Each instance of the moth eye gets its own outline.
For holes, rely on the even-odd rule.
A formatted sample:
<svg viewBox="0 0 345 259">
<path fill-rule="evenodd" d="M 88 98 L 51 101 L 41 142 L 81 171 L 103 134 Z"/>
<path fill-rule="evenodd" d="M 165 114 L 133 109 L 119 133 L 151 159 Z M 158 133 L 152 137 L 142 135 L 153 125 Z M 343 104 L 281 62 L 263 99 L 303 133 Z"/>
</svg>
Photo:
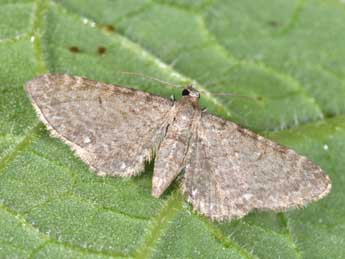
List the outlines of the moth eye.
<svg viewBox="0 0 345 259">
<path fill-rule="evenodd" d="M 182 92 L 182 96 L 190 95 L 188 94 L 190 93 L 188 89 L 184 89 Z"/>
</svg>

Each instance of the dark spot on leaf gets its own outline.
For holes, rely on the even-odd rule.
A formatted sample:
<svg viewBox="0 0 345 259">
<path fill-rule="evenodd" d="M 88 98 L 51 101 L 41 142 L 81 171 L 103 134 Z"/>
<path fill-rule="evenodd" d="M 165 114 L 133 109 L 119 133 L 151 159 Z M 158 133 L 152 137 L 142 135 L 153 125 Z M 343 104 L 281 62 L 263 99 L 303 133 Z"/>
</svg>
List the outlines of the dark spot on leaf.
<svg viewBox="0 0 345 259">
<path fill-rule="evenodd" d="M 106 25 L 105 24 L 104 29 L 109 32 L 114 32 L 115 31 L 115 27 L 111 25 Z"/>
<path fill-rule="evenodd" d="M 72 53 L 79 53 L 80 51 L 80 49 L 76 46 L 71 46 L 70 48 L 69 46 L 69 51 Z"/>
<path fill-rule="evenodd" d="M 258 96 L 256 97 L 257 101 L 262 101 L 263 99 L 263 97 L 262 96 Z"/>
<path fill-rule="evenodd" d="M 106 53 L 107 49 L 105 47 L 101 46 L 97 48 L 99 49 L 97 50 L 99 55 L 104 55 Z"/>
<path fill-rule="evenodd" d="M 280 24 L 276 21 L 272 20 L 273 21 L 269 21 L 268 24 L 273 27 L 278 27 L 279 25 Z"/>
</svg>

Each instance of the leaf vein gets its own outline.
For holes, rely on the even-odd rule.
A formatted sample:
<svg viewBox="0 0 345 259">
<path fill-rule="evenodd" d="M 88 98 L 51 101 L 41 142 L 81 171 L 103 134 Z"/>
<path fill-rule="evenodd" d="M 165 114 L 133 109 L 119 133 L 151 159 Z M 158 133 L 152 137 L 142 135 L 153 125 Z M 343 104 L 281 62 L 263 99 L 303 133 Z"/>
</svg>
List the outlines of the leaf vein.
<svg viewBox="0 0 345 259">
<path fill-rule="evenodd" d="M 4 205 L 5 204 L 0 204 L 0 209 L 1 209 L 11 215 L 17 220 L 19 221 L 23 228 L 25 228 L 30 231 L 33 232 L 39 233 L 41 239 L 45 242 L 52 243 L 61 246 L 65 247 L 65 248 L 77 251 L 81 253 L 88 253 L 98 255 L 96 254 L 114 258 L 119 257 L 119 256 L 127 258 L 128 257 L 127 255 L 120 252 L 111 252 L 95 250 L 90 248 L 85 248 L 78 246 L 74 245 L 51 238 L 50 236 L 42 232 L 37 228 L 33 226 L 29 221 L 20 214 L 14 211 L 10 208 L 9 207 Z"/>
<path fill-rule="evenodd" d="M 118 32 L 114 33 L 109 32 L 101 27 L 96 22 L 92 21 L 91 24 L 95 24 L 94 28 L 96 28 L 111 39 L 117 42 L 121 43 L 121 46 L 135 53 L 143 59 L 149 61 L 153 64 L 163 72 L 166 73 L 173 78 L 182 81 L 192 81 L 194 87 L 202 92 L 206 98 L 224 111 L 227 116 L 231 117 L 231 111 L 215 96 L 205 88 L 202 84 L 197 81 L 192 79 L 173 68 L 173 66 L 167 64 L 138 43 L 133 41 L 126 36 Z M 80 21 L 80 16 L 72 11 L 67 9 L 59 3 L 53 2 L 58 8 L 57 9 L 71 17 L 78 18 Z M 90 23 L 85 24 L 90 26 Z"/>
<path fill-rule="evenodd" d="M 23 137 L 21 141 L 18 142 L 16 146 L 11 150 L 13 151 L 8 152 L 6 156 L 3 157 L 0 161 L 0 172 L 10 164 L 19 154 L 29 146 L 30 146 L 32 142 L 39 134 L 44 124 L 36 122 L 38 123 L 35 125 L 29 130 L 27 132 Z"/>
<path fill-rule="evenodd" d="M 36 0 L 35 3 L 35 9 L 33 19 L 33 23 L 32 30 L 31 34 L 33 38 L 33 42 L 34 54 L 37 65 L 37 70 L 39 74 L 43 74 L 48 72 L 48 69 L 46 65 L 42 49 L 42 43 L 43 27 L 45 16 L 48 6 L 47 7 L 47 2 L 43 0 Z"/>
<path fill-rule="evenodd" d="M 226 248 L 230 248 L 234 251 L 236 252 L 242 257 L 246 259 L 258 259 L 258 258 L 244 248 L 242 247 L 233 240 L 226 236 L 224 234 L 221 230 L 202 216 L 200 216 L 201 219 L 205 224 L 209 230 L 214 236 L 216 240 L 217 240 Z"/>
<path fill-rule="evenodd" d="M 298 90 L 310 103 L 314 105 L 314 107 L 317 111 L 320 119 L 324 119 L 324 114 L 323 114 L 319 104 L 317 103 L 316 99 L 309 95 L 305 90 L 300 84 L 299 81 L 294 78 L 290 75 L 277 70 L 271 67 L 266 64 L 260 62 L 242 59 L 238 59 L 231 55 L 229 51 L 221 44 L 217 38 L 208 28 L 205 23 L 203 16 L 198 16 L 199 26 L 200 28 L 210 40 L 213 44 L 215 48 L 219 50 L 227 59 L 233 63 L 237 64 L 241 64 L 247 66 L 252 66 L 271 75 L 272 76 L 277 78 L 283 81 L 289 85 L 294 89 Z"/>
<path fill-rule="evenodd" d="M 77 196 L 73 191 L 73 186 L 76 185 L 76 180 L 75 180 L 70 190 L 60 194 L 59 197 L 55 197 L 52 199 L 48 199 L 41 203 L 36 205 L 25 212 L 28 213 L 37 207 L 41 207 L 46 204 L 52 202 L 56 200 L 61 199 L 61 197 L 66 197 L 73 198 L 81 202 L 92 204 L 93 206 L 94 202 L 93 201 L 82 196 Z M 96 207 L 97 210 L 102 211 L 112 212 L 112 213 L 126 217 L 132 220 L 137 220 L 146 221 L 150 220 L 150 218 L 129 214 L 122 211 L 107 207 L 103 206 L 101 207 Z M 71 170 L 65 166 L 60 164 L 61 163 L 56 162 L 40 153 L 36 151 L 31 151 L 32 153 L 33 154 L 43 159 L 44 159 L 56 166 L 71 173 L 73 178 L 76 179 L 76 173 Z"/>
<path fill-rule="evenodd" d="M 288 240 L 290 240 L 292 247 L 296 254 L 296 257 L 299 259 L 303 259 L 302 254 L 297 245 L 297 244 L 294 239 L 292 235 L 292 234 L 291 230 L 289 226 L 289 222 L 288 218 L 284 213 L 280 213 L 281 218 L 283 223 L 284 224 L 286 229 L 286 233 Z"/>
<path fill-rule="evenodd" d="M 294 10 L 293 11 L 290 19 L 286 26 L 284 27 L 279 31 L 278 31 L 276 35 L 281 36 L 285 35 L 292 31 L 295 27 L 300 17 L 306 2 L 306 0 L 299 0 L 296 5 Z"/>
<path fill-rule="evenodd" d="M 299 258 L 296 251 L 296 245 L 294 241 L 290 238 L 288 234 L 277 233 L 277 232 L 271 230 L 258 225 L 249 223 L 247 222 L 243 222 L 243 224 L 247 225 L 253 228 L 255 228 L 264 232 L 268 234 L 276 236 L 283 239 L 287 242 L 291 249 L 293 249 L 296 254 L 297 257 Z M 286 226 L 285 227 L 286 229 Z"/>
<path fill-rule="evenodd" d="M 21 40 L 26 40 L 30 38 L 30 33 L 21 33 L 13 37 L 8 38 L 4 38 L 0 39 L 0 44 L 13 44 Z"/>
<path fill-rule="evenodd" d="M 167 228 L 170 223 L 170 220 L 176 215 L 178 211 L 182 209 L 182 203 L 183 205 L 181 194 L 178 192 L 173 192 L 167 201 L 165 206 L 161 210 L 159 214 L 152 220 L 151 227 L 151 231 L 144 237 L 143 242 L 137 249 L 134 253 L 133 257 L 139 259 L 150 258 L 152 255 L 154 247 L 157 243 L 159 239 Z"/>
</svg>

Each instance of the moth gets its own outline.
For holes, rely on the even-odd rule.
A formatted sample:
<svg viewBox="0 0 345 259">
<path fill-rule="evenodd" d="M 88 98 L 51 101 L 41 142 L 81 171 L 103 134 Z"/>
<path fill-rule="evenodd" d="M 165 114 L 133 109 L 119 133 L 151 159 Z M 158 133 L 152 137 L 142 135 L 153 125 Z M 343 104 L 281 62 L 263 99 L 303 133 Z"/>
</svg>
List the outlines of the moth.
<svg viewBox="0 0 345 259">
<path fill-rule="evenodd" d="M 190 85 L 182 91 L 182 98 L 178 102 L 141 91 L 121 86 L 102 83 L 75 76 L 59 74 L 45 74 L 26 83 L 25 89 L 40 119 L 50 131 L 52 135 L 62 139 L 99 176 L 116 176 L 129 177 L 137 175 L 144 170 L 145 161 L 155 159 L 152 183 L 152 195 L 159 198 L 180 173 L 184 171 L 180 186 L 187 199 L 198 212 L 216 221 L 240 218 L 255 209 L 259 210 L 284 211 L 290 208 L 303 207 L 308 203 L 320 199 L 329 193 L 331 188 L 331 181 L 321 168 L 305 157 L 289 149 L 239 126 L 233 122 L 224 120 L 200 109 L 198 103 L 201 94 Z"/>
</svg>

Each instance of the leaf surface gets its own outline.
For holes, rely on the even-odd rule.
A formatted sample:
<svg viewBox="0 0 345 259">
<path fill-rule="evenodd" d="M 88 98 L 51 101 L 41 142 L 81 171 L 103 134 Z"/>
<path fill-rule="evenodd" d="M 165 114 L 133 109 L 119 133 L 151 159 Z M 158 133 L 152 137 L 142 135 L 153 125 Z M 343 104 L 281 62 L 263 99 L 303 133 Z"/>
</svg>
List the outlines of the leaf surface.
<svg viewBox="0 0 345 259">
<path fill-rule="evenodd" d="M 345 158 L 345 66 L 344 55 L 345 7 L 342 1 L 302 0 L 288 1 L 278 0 L 241 1 L 209 0 L 188 1 L 138 0 L 98 1 L 62 0 L 58 1 L 0 0 L 0 258 L 7 258 L 277 258 L 340 258 L 344 256 L 345 224 L 345 196 L 343 190 L 345 182 L 343 162 Z M 65 73 L 82 76 L 105 82 L 127 85 L 163 96 L 180 95 L 180 89 L 172 89 L 144 79 L 122 75 L 121 71 L 138 72 L 182 85 L 193 82 L 202 95 L 201 105 L 216 115 L 229 119 L 292 148 L 314 160 L 330 175 L 333 185 L 331 195 L 302 209 L 281 213 L 254 212 L 242 219 L 223 223 L 215 223 L 194 213 L 180 193 L 176 184 L 160 199 L 151 198 L 152 163 L 141 176 L 130 179 L 96 177 L 62 142 L 51 137 L 37 117 L 23 89 L 23 84 L 34 77 L 48 72 Z M 256 100 L 225 96 L 216 93 L 233 93 L 251 97 Z"/>
</svg>

